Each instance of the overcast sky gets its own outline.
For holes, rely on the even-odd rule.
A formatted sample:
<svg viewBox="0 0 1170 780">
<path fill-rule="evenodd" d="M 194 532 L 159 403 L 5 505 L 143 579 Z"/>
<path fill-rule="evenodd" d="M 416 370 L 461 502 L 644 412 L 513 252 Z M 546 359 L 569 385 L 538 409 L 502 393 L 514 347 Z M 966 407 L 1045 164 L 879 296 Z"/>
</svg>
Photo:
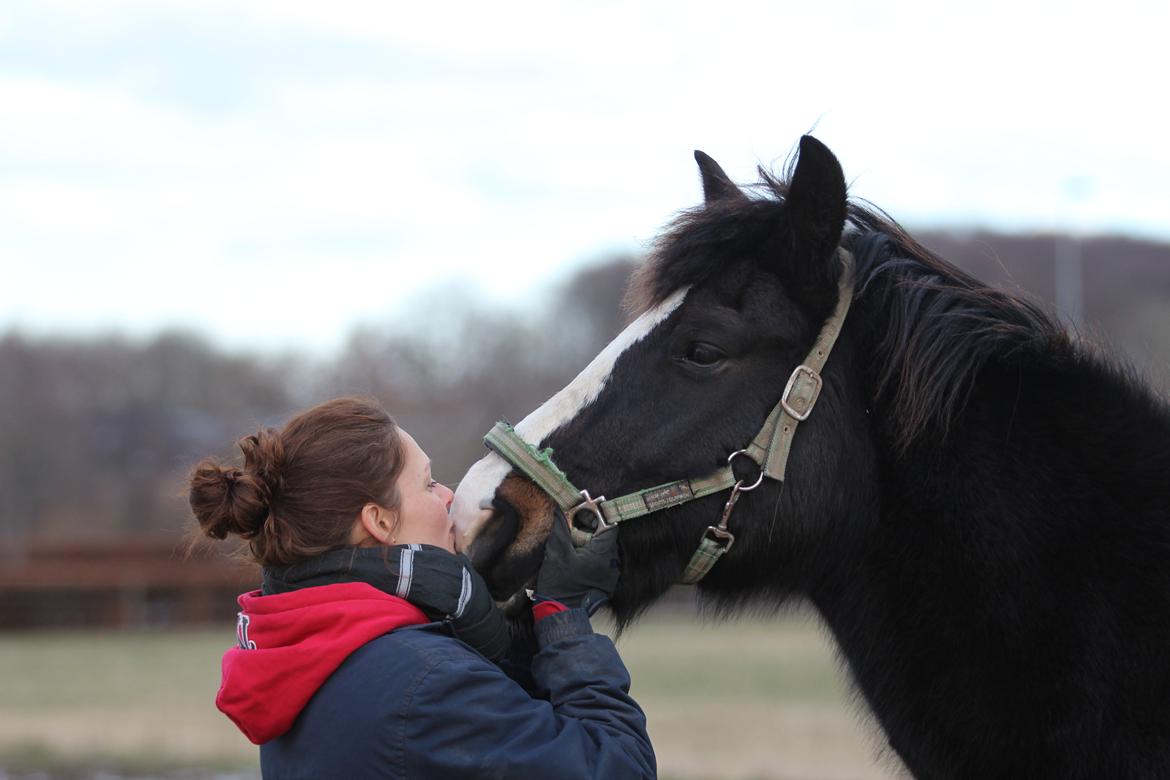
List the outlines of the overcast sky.
<svg viewBox="0 0 1170 780">
<path fill-rule="evenodd" d="M 331 350 L 356 322 L 383 323 L 412 293 L 458 283 L 519 308 L 579 265 L 617 251 L 640 251 L 674 213 L 701 197 L 691 150 L 704 149 L 736 179 L 751 181 L 756 163 L 780 164 L 810 127 L 838 154 L 855 195 L 874 201 L 905 224 L 1120 232 L 1170 239 L 1170 172 L 1165 3 L 971 3 L 907 2 L 795 3 L 759 2 L 392 3 L 388 2 L 72 2 L 5 0 L 0 7 L 0 325 L 34 333 L 152 332 L 171 325 L 198 329 L 231 348 Z"/>
</svg>

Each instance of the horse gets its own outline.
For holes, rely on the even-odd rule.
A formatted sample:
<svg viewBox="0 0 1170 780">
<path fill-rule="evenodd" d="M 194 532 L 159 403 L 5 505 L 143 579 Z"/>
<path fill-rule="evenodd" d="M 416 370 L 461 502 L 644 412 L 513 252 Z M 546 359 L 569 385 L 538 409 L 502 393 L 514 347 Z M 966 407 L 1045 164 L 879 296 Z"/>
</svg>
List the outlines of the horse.
<svg viewBox="0 0 1170 780">
<path fill-rule="evenodd" d="M 695 587 L 716 613 L 804 598 L 827 625 L 857 691 L 906 769 L 919 778 L 1170 778 L 1170 407 L 1125 362 L 1069 333 L 1056 316 L 1020 294 L 988 287 L 926 249 L 878 207 L 849 199 L 840 162 L 822 143 L 806 135 L 785 172 L 741 188 L 709 156 L 696 152 L 705 199 L 669 225 L 631 280 L 628 301 L 636 317 L 571 383 L 507 432 L 532 460 L 545 460 L 567 485 L 584 487 L 573 525 L 582 533 L 618 533 L 622 572 L 609 606 L 624 629 L 702 557 L 697 547 L 719 548 Z M 500 442 L 461 481 L 453 508 L 459 543 L 500 600 L 516 599 L 541 564 L 544 539 L 564 512 L 551 489 L 501 454 Z M 777 413 L 791 429 L 779 475 L 756 445 Z M 641 496 L 647 511 L 611 529 L 602 496 Z M 821 369 L 805 366 L 834 323 L 838 332 Z M 793 398 L 793 382 L 807 386 L 802 398 Z"/>
</svg>

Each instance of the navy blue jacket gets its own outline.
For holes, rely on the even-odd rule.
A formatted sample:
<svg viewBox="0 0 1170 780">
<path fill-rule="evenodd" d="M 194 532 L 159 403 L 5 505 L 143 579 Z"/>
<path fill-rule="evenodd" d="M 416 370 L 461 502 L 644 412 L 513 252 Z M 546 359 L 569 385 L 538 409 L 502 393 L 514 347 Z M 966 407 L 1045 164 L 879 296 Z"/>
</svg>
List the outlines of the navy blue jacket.
<svg viewBox="0 0 1170 780">
<path fill-rule="evenodd" d="M 630 677 L 610 638 L 593 632 L 584 610 L 568 610 L 544 618 L 536 626 L 539 650 L 531 662 L 532 694 L 475 650 L 452 636 L 443 622 L 402 627 L 366 642 L 340 664 L 307 702 L 289 731 L 261 745 L 261 768 L 265 780 L 346 778 L 523 778 L 527 780 L 655 778 L 655 760 L 642 711 L 629 695 Z"/>
</svg>

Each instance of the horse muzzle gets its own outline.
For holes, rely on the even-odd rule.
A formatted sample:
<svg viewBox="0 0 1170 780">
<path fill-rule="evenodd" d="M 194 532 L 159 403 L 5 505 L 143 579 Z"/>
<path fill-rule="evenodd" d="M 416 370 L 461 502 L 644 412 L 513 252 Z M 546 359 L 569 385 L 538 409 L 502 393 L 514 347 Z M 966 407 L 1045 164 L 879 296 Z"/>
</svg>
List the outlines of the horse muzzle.
<svg viewBox="0 0 1170 780">
<path fill-rule="evenodd" d="M 456 524 L 458 549 L 469 557 L 473 566 L 483 575 L 495 600 L 504 601 L 530 584 L 543 561 L 544 545 L 557 513 L 556 505 L 537 486 L 518 474 L 509 474 L 500 482 L 488 499 L 481 499 L 473 504 L 469 500 L 453 505 L 452 512 Z"/>
</svg>

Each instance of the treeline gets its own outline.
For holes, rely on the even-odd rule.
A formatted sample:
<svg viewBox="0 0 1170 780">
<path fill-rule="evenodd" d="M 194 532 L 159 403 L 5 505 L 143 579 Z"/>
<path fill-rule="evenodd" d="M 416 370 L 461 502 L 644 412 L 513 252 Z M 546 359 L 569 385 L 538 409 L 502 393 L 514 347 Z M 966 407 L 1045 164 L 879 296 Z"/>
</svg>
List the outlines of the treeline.
<svg viewBox="0 0 1170 780">
<path fill-rule="evenodd" d="M 205 454 L 234 455 L 233 440 L 261 425 L 279 425 L 290 412 L 334 395 L 358 393 L 378 397 L 432 455 L 439 478 L 453 484 L 482 452 L 480 436 L 499 417 L 520 418 L 567 382 L 621 327 L 626 317 L 619 304 L 635 258 L 617 257 L 585 269 L 548 294 L 539 309 L 521 312 L 494 307 L 448 289 L 437 299 L 422 299 L 382 325 L 359 328 L 333 358 L 227 354 L 194 334 L 168 331 L 144 343 L 112 337 L 85 340 L 29 338 L 14 332 L 0 336 L 0 546 L 14 551 L 28 535 L 100 534 L 160 531 L 181 534 L 187 522 L 184 477 L 192 465 Z M 1126 352 L 1162 389 L 1170 388 L 1170 246 L 1115 238 L 1093 238 L 1077 244 L 1084 264 L 1084 318 L 1089 336 Z M 926 244 L 987 282 L 1020 288 L 1043 300 L 1052 302 L 1055 254 L 1062 237 L 918 233 Z"/>
<path fill-rule="evenodd" d="M 501 415 L 517 420 L 558 389 L 622 327 L 621 297 L 634 259 L 620 256 L 578 272 L 534 310 L 518 312 L 490 306 L 455 289 L 413 303 L 383 325 L 358 328 L 335 357 L 238 355 L 224 352 L 193 333 L 165 332 L 144 343 L 123 338 L 69 339 L 30 338 L 13 332 L 0 336 L 0 556 L 19 553 L 20 541 L 29 535 L 105 534 L 162 531 L 183 534 L 188 519 L 184 476 L 204 455 L 239 456 L 234 441 L 261 426 L 279 426 L 292 412 L 338 394 L 362 394 L 376 396 L 427 449 L 440 479 L 454 483 L 482 451 L 481 436 Z"/>
</svg>

